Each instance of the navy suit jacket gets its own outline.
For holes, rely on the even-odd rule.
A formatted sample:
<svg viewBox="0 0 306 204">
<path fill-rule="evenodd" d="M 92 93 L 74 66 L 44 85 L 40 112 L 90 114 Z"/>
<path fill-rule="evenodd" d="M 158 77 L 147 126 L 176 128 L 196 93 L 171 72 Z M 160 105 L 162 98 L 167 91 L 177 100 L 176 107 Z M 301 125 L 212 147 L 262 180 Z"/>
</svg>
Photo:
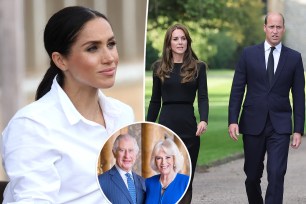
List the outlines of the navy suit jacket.
<svg viewBox="0 0 306 204">
<path fill-rule="evenodd" d="M 238 123 L 239 116 L 243 99 L 244 101 L 239 123 L 239 129 L 242 134 L 259 135 L 265 126 L 268 113 L 272 124 L 276 132 L 280 134 L 290 134 L 294 131 L 303 134 L 304 130 L 305 112 L 305 96 L 304 89 L 305 83 L 302 59 L 300 53 L 282 45 L 279 61 L 276 70 L 271 87 L 268 80 L 265 62 L 264 47 L 264 43 L 245 48 L 239 61 L 236 67 L 235 74 L 233 80 L 229 104 L 229 111 L 228 120 L 229 124 Z M 289 97 L 291 89 L 293 102 L 293 118 L 294 130 L 292 127 L 292 109 Z M 246 89 L 245 98 L 243 97 Z"/>
<path fill-rule="evenodd" d="M 133 204 L 133 202 L 128 190 L 123 180 L 115 166 L 114 165 L 111 169 L 98 176 L 99 181 L 101 188 L 108 199 L 112 204 Z M 133 179 L 135 184 L 136 192 L 136 196 L 137 204 L 143 204 L 145 200 L 145 185 L 144 180 L 145 179 L 133 172 Z"/>
</svg>

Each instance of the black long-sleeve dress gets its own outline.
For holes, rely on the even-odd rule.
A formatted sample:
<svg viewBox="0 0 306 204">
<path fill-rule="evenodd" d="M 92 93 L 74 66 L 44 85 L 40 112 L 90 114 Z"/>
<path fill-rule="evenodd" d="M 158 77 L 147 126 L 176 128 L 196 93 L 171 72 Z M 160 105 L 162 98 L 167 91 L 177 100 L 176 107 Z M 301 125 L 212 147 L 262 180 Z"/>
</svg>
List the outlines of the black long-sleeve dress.
<svg viewBox="0 0 306 204">
<path fill-rule="evenodd" d="M 185 83 L 181 83 L 180 68 L 181 70 L 182 63 L 174 63 L 174 66 L 169 78 L 165 78 L 164 82 L 155 74 L 158 67 L 158 63 L 153 70 L 153 81 L 152 94 L 148 110 L 147 121 L 156 122 L 159 113 L 159 123 L 169 128 L 177 134 L 184 142 L 190 154 L 192 165 L 192 170 L 191 183 L 192 183 L 200 145 L 200 139 L 196 136 L 197 124 L 194 112 L 194 106 L 193 106 L 196 95 L 198 96 L 198 106 L 200 117 L 200 121 L 204 121 L 208 122 L 208 116 L 209 108 L 208 99 L 207 82 L 206 67 L 203 62 L 199 62 L 197 66 L 198 70 L 198 77 L 193 81 Z"/>
<path fill-rule="evenodd" d="M 172 130 L 182 138 L 194 137 L 197 129 L 197 123 L 194 114 L 194 109 L 193 105 L 197 93 L 198 96 L 198 106 L 200 117 L 200 121 L 208 121 L 208 110 L 209 108 L 208 101 L 207 80 L 205 63 L 198 63 L 198 67 L 199 71 L 198 78 L 193 81 L 185 83 L 181 83 L 180 68 L 181 70 L 182 63 L 175 63 L 173 70 L 170 74 L 170 78 L 165 78 L 163 84 L 158 76 L 155 75 L 157 67 L 154 68 L 152 94 L 147 117 L 147 121 L 155 122 L 160 110 L 159 123 L 164 125 Z"/>
</svg>

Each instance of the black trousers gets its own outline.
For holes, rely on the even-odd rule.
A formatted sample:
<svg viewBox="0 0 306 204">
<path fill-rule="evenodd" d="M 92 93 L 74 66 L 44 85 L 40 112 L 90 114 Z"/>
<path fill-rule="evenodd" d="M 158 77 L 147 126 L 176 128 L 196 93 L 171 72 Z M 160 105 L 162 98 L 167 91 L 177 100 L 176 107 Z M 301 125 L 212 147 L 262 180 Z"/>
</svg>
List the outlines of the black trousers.
<svg viewBox="0 0 306 204">
<path fill-rule="evenodd" d="M 290 136 L 289 134 L 280 134 L 276 133 L 268 116 L 265 128 L 260 135 L 249 135 L 245 134 L 243 135 L 244 153 L 245 158 L 244 169 L 246 177 L 245 185 L 249 203 L 252 204 L 264 204 L 263 200 L 261 188 L 260 184 L 264 168 L 264 162 L 265 156 L 267 153 L 267 166 L 268 186 L 266 191 L 265 200 L 265 204 L 281 204 L 283 200 L 284 183 L 284 179 L 287 167 L 288 153 L 289 150 Z"/>
<path fill-rule="evenodd" d="M 192 197 L 192 184 L 194 176 L 196 165 L 198 158 L 199 151 L 200 147 L 200 137 L 196 136 L 195 137 L 187 138 L 181 138 L 184 143 L 186 146 L 190 156 L 191 162 L 191 178 L 190 183 L 188 189 L 186 193 L 182 199 L 180 203 L 187 204 L 191 203 Z"/>
</svg>

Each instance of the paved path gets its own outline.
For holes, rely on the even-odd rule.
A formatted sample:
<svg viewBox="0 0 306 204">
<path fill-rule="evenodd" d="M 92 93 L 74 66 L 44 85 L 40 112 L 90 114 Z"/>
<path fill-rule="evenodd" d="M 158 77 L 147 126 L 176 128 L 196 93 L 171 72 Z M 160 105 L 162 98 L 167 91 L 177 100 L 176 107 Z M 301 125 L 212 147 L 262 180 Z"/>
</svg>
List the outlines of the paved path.
<svg viewBox="0 0 306 204">
<path fill-rule="evenodd" d="M 243 159 L 238 159 L 222 165 L 210 168 L 205 172 L 197 171 L 195 175 L 193 187 L 194 189 L 192 204 L 248 204 L 244 186 L 245 175 L 243 171 Z M 285 181 L 284 204 L 306 204 L 306 138 L 303 136 L 303 143 L 298 150 L 295 150 L 290 147 L 288 166 Z M 267 187 L 266 174 L 266 170 L 264 170 L 264 174 L 262 180 L 262 187 L 263 195 L 265 195 L 266 185 Z"/>
</svg>

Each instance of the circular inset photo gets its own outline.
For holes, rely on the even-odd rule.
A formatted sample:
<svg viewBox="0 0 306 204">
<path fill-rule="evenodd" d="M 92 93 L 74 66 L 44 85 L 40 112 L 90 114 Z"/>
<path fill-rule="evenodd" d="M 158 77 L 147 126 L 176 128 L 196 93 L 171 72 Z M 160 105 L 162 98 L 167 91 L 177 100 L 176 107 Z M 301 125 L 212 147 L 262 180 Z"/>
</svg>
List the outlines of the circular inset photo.
<svg viewBox="0 0 306 204">
<path fill-rule="evenodd" d="M 110 203 L 117 204 L 127 203 L 136 204 L 141 204 L 145 203 L 149 204 L 162 203 L 173 204 L 178 202 L 184 195 L 189 185 L 191 172 L 191 161 L 187 150 L 181 139 L 172 131 L 164 126 L 154 123 L 146 122 L 135 123 L 122 128 L 113 134 L 104 145 L 98 158 L 97 173 L 97 179 L 104 195 Z"/>
</svg>

